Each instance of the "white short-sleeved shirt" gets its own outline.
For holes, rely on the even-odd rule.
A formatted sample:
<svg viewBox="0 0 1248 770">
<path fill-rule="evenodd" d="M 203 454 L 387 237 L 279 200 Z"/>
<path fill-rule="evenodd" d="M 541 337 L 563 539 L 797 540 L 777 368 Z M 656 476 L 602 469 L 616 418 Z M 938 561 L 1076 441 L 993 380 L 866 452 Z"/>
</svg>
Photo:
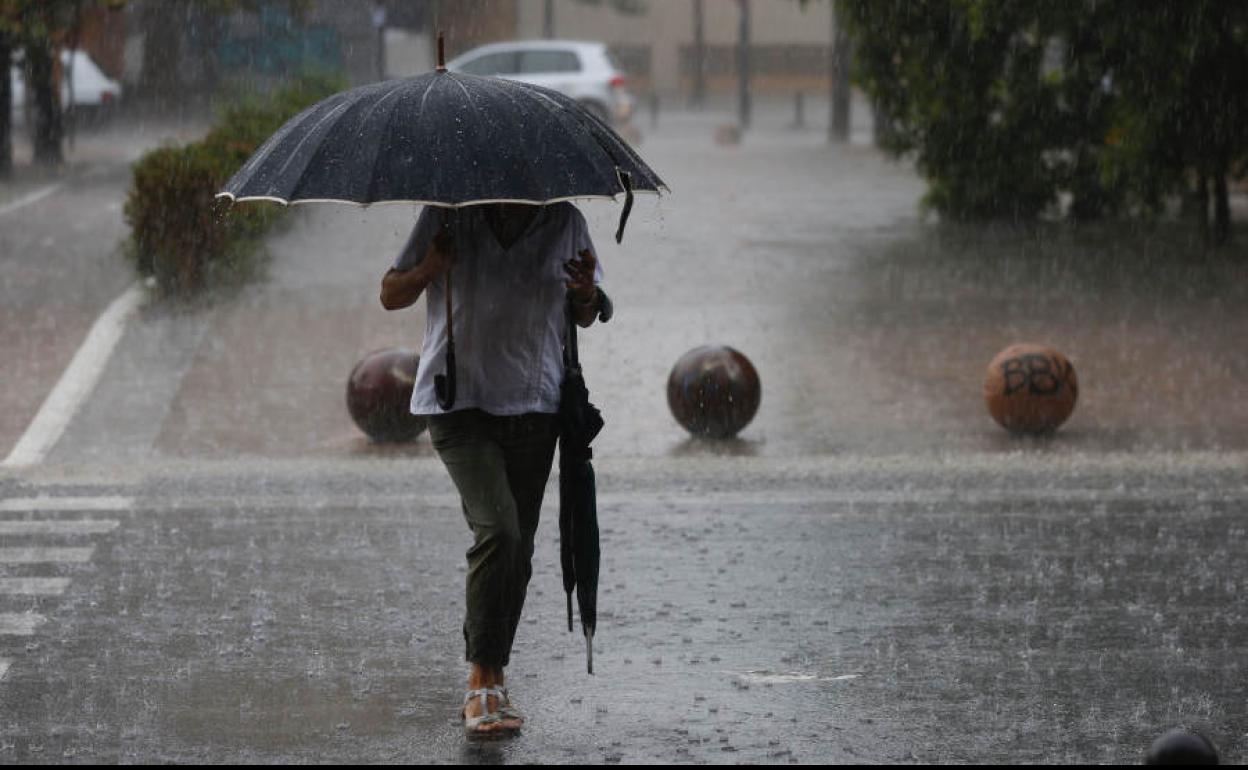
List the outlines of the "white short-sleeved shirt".
<svg viewBox="0 0 1248 770">
<path fill-rule="evenodd" d="M 583 215 L 568 202 L 544 205 L 522 236 L 506 250 L 498 242 L 478 206 L 449 210 L 426 206 L 394 267 L 398 270 L 408 270 L 421 262 L 445 215 L 450 217 L 456 258 L 451 273 L 455 349 L 457 362 L 456 399 L 452 411 L 474 408 L 496 415 L 557 412 L 564 369 L 562 354 L 566 330 L 565 305 L 567 275 L 563 264 L 587 248 L 597 257 Z M 417 415 L 443 414 L 435 395 L 434 376 L 445 372 L 446 334 L 445 279 L 440 277 L 426 287 L 427 324 L 410 410 Z M 594 282 L 602 280 L 601 261 Z"/>
</svg>

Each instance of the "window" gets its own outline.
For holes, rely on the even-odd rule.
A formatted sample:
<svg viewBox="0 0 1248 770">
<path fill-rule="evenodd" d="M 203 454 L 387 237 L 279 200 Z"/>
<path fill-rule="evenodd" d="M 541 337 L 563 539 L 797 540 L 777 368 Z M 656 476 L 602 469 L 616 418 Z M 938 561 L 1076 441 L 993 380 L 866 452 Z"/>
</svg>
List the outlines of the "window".
<svg viewBox="0 0 1248 770">
<path fill-rule="evenodd" d="M 504 74 L 513 74 L 518 72 L 517 61 L 517 54 L 513 51 L 487 54 L 471 60 L 460 67 L 463 72 L 470 74 L 486 76 Z"/>
<path fill-rule="evenodd" d="M 582 68 L 575 52 L 563 50 L 530 50 L 521 52 L 520 57 L 520 72 L 526 74 L 579 72 Z"/>
</svg>

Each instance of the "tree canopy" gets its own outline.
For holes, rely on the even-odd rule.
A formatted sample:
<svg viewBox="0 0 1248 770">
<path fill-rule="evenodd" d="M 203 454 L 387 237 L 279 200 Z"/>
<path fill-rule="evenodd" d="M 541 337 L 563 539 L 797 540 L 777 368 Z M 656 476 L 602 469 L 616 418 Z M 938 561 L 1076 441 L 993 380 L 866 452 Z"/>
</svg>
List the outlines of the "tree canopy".
<svg viewBox="0 0 1248 770">
<path fill-rule="evenodd" d="M 838 11 L 855 36 L 858 80 L 877 102 L 885 119 L 884 146 L 898 154 L 911 153 L 929 184 L 926 204 L 954 219 L 1032 218 L 1052 210 L 1064 198 L 1068 215 L 1084 219 L 1110 214 L 1155 214 L 1178 195 L 1193 201 L 1203 228 L 1209 219 L 1208 194 L 1214 195 L 1212 239 L 1220 243 L 1229 236 L 1228 179 L 1244 173 L 1248 140 L 1248 4 L 1200 0 L 1129 4 L 1090 0 L 839 0 Z"/>
</svg>

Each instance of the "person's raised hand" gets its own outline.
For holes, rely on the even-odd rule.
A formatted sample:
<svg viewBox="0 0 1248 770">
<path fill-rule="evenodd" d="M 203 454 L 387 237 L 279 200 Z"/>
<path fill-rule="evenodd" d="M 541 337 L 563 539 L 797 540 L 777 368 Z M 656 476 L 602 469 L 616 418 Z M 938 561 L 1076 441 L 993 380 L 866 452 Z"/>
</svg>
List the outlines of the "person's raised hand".
<svg viewBox="0 0 1248 770">
<path fill-rule="evenodd" d="M 568 277 L 566 284 L 567 289 L 572 293 L 574 299 L 582 304 L 587 304 L 593 300 L 596 289 L 594 278 L 596 270 L 596 257 L 586 248 L 578 253 L 579 259 L 566 261 L 563 268 Z"/>
<path fill-rule="evenodd" d="M 455 259 L 455 251 L 454 240 L 450 228 L 444 225 L 436 233 L 425 256 L 425 260 L 435 275 L 441 275 L 453 266 Z"/>
</svg>

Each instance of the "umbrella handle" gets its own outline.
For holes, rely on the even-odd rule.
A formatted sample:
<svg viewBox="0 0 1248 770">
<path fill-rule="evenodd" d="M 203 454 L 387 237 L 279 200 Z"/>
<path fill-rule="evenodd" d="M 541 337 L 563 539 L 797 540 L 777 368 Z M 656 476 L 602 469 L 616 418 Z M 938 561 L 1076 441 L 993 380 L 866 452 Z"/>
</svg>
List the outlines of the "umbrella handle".
<svg viewBox="0 0 1248 770">
<path fill-rule="evenodd" d="M 447 346 L 445 360 L 447 371 L 446 375 L 435 375 L 434 381 L 435 393 L 439 406 L 445 411 L 450 411 L 454 405 L 456 398 L 456 373 L 453 332 L 451 271 L 448 269 L 445 275 Z"/>
<path fill-rule="evenodd" d="M 593 646 L 592 642 L 594 633 L 592 629 L 587 628 L 585 631 L 587 659 L 587 670 L 588 674 L 593 675 Z"/>
<path fill-rule="evenodd" d="M 570 632 L 574 631 L 573 624 L 572 595 L 570 591 L 566 593 L 567 603 L 567 608 L 568 630 Z"/>
</svg>

